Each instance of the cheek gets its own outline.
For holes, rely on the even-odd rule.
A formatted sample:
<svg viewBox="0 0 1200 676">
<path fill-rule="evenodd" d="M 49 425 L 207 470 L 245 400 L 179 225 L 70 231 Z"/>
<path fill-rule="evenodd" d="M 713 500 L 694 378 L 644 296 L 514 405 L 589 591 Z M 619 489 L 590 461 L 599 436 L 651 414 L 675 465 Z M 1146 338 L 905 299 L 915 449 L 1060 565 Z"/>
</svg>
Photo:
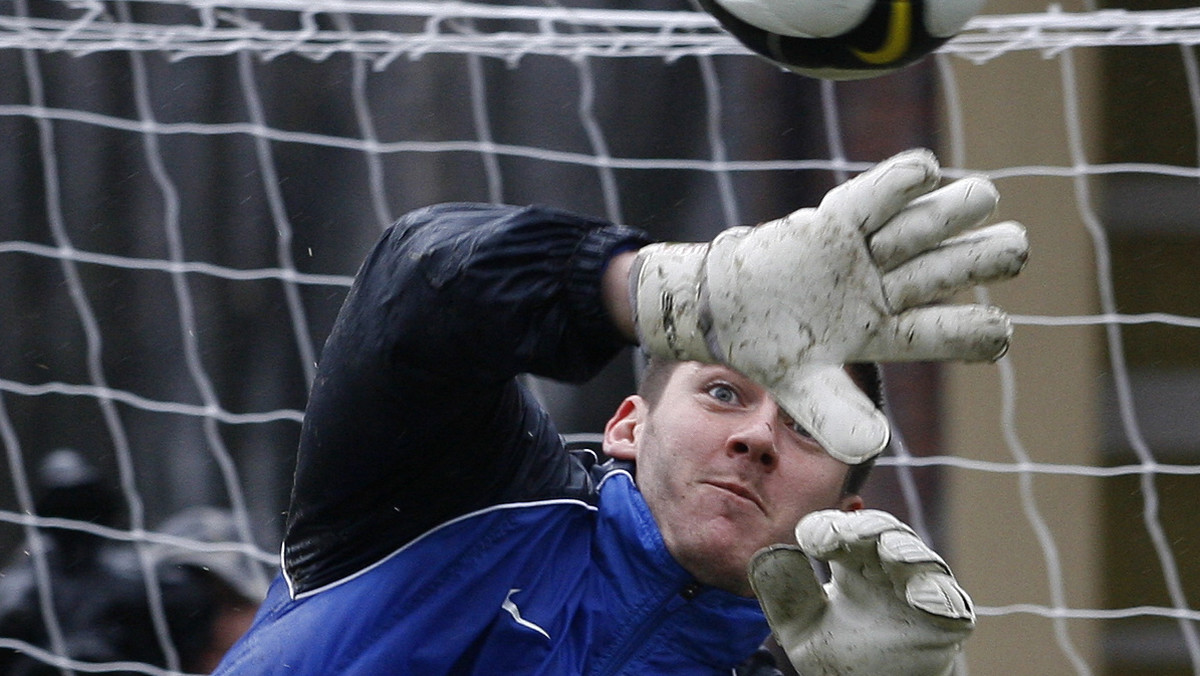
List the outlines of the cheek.
<svg viewBox="0 0 1200 676">
<path fill-rule="evenodd" d="M 673 439 L 660 435 L 658 430 L 647 427 L 636 462 L 636 483 L 644 498 L 654 507 L 656 502 L 664 499 L 668 500 L 679 490 L 676 484 L 683 470 L 683 464 L 673 451 Z"/>
<path fill-rule="evenodd" d="M 637 481 L 639 488 L 648 499 L 669 505 L 677 503 L 685 498 L 692 473 L 692 467 L 687 458 L 677 454 L 661 452 L 639 459 L 637 466 Z"/>
<path fill-rule="evenodd" d="M 702 433 L 704 426 L 665 425 L 648 424 L 645 426 L 642 447 L 637 461 L 639 476 L 644 468 L 653 472 L 658 480 L 669 484 L 673 477 L 677 483 L 702 461 L 703 450 L 710 447 L 712 442 L 705 439 Z"/>
</svg>

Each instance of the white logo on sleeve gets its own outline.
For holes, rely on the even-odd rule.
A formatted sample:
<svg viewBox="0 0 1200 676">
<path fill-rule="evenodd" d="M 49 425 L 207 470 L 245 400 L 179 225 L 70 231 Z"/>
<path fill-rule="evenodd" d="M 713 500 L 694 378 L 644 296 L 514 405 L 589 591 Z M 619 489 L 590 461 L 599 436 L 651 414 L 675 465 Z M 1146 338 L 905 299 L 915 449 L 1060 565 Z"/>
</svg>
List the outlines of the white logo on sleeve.
<svg viewBox="0 0 1200 676">
<path fill-rule="evenodd" d="M 512 599 L 513 595 L 521 591 L 519 588 L 511 588 L 502 604 L 502 608 L 509 613 L 518 624 L 533 630 L 550 640 L 549 633 L 536 624 L 525 619 L 521 616 L 519 608 Z"/>
</svg>

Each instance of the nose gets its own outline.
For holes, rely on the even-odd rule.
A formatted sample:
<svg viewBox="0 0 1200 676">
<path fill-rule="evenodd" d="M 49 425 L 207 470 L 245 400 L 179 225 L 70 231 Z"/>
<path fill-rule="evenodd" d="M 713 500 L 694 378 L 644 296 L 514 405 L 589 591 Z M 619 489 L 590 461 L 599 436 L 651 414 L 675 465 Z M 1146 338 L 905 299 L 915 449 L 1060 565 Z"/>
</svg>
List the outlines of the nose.
<svg viewBox="0 0 1200 676">
<path fill-rule="evenodd" d="M 730 454 L 744 457 L 748 460 L 769 469 L 774 467 L 778 460 L 776 444 L 776 429 L 779 424 L 775 412 L 758 411 L 756 415 L 746 417 L 730 435 L 727 442 L 727 449 Z"/>
</svg>

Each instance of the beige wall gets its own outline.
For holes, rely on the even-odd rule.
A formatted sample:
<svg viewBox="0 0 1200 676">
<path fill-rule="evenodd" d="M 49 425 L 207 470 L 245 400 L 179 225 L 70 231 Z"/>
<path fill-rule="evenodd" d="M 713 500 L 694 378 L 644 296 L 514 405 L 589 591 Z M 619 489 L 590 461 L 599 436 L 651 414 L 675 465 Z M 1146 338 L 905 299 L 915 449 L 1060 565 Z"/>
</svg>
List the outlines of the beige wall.
<svg viewBox="0 0 1200 676">
<path fill-rule="evenodd" d="M 977 604 L 985 609 L 1024 604 L 1054 607 L 1053 579 L 1060 579 L 1066 608 L 1098 608 L 1099 506 L 1096 480 L 1041 474 L 1001 473 L 957 468 L 947 472 L 948 557 Z M 954 456 L 1009 465 L 1025 455 L 1035 463 L 1096 464 L 1098 388 L 1093 380 L 1101 335 L 1095 328 L 1045 328 L 1018 324 L 1005 365 L 952 366 L 946 372 L 946 451 Z M 1069 168 L 1073 163 L 1064 116 L 1062 62 L 1036 53 L 1014 53 L 982 66 L 951 60 L 964 120 L 964 144 L 940 149 L 947 161 L 961 157 L 967 169 L 985 170 L 1042 164 Z M 991 290 L 991 300 L 1019 315 L 1075 315 L 1095 311 L 1094 258 L 1071 178 L 1026 177 L 997 180 L 1002 196 L 1001 218 L 1020 220 L 1028 225 L 1032 249 L 1030 264 L 1019 279 Z M 1084 673 L 1101 673 L 1099 635 L 1087 621 L 1073 620 L 1058 626 L 1053 620 L 1027 612 L 983 614 L 965 652 L 971 676 L 1077 673 L 1078 660 L 1090 666 Z M 1082 51 L 1072 53 L 1085 120 L 1096 103 L 1095 66 Z M 1005 370 L 1009 367 L 1016 390 L 1015 426 L 1006 431 L 1001 422 Z M 1044 3 L 1010 0 L 992 0 L 986 12 L 1004 14 L 1045 11 Z M 1036 524 L 1045 524 L 1054 548 L 1042 546 Z M 1097 131 L 1086 123 L 1084 131 L 1089 149 Z M 1065 11 L 1083 10 L 1064 2 Z"/>
</svg>

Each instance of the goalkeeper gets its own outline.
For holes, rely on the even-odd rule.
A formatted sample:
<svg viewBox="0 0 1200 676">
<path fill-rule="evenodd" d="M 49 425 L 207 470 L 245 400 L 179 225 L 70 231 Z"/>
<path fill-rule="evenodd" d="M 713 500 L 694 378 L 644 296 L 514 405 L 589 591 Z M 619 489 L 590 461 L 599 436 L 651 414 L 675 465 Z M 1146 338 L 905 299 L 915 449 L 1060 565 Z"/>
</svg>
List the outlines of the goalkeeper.
<svg viewBox="0 0 1200 676">
<path fill-rule="evenodd" d="M 1014 223 L 977 228 L 993 210 L 997 194 L 986 180 L 970 178 L 938 188 L 939 170 L 932 154 L 916 150 L 893 158 L 831 192 L 819 206 L 758 227 L 730 229 L 706 245 L 651 243 L 641 231 L 546 209 L 454 204 L 412 212 L 390 229 L 365 260 L 328 340 L 306 411 L 282 556 L 283 568 L 250 631 L 228 655 L 216 674 L 360 675 L 527 674 L 729 674 L 750 658 L 772 630 L 801 674 L 944 674 L 974 622 L 970 602 L 941 560 L 905 526 L 884 513 L 862 509 L 855 485 L 888 442 L 888 427 L 872 397 L 876 360 L 997 359 L 1008 346 L 1009 321 L 994 308 L 935 304 L 963 287 L 1016 275 L 1027 253 L 1023 229 Z M 593 375 L 624 346 L 637 341 L 653 362 L 640 393 L 625 399 L 604 429 L 605 461 L 567 450 L 549 418 L 517 379 L 522 372 L 575 382 Z M 822 586 L 805 554 L 830 561 L 834 579 Z"/>
</svg>

